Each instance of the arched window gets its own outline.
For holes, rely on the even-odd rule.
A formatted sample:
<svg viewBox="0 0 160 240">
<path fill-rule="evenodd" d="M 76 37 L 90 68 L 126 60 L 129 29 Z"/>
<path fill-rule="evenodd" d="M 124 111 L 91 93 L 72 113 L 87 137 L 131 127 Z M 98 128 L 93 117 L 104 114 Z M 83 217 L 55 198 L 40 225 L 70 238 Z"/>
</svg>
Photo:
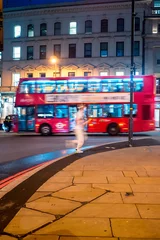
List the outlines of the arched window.
<svg viewBox="0 0 160 240">
<path fill-rule="evenodd" d="M 137 17 L 135 19 L 135 31 L 140 31 L 140 19 L 141 18 Z"/>
<path fill-rule="evenodd" d="M 102 19 L 101 22 L 101 32 L 108 32 L 108 20 L 106 19 Z"/>
<path fill-rule="evenodd" d="M 54 25 L 54 35 L 61 35 L 61 22 L 55 22 Z"/>
<path fill-rule="evenodd" d="M 27 27 L 27 36 L 30 37 L 34 37 L 34 25 L 33 24 L 29 24 Z"/>
<path fill-rule="evenodd" d="M 85 20 L 85 33 L 92 33 L 92 21 L 91 20 L 87 20 L 86 22 Z"/>
<path fill-rule="evenodd" d="M 117 32 L 123 32 L 124 30 L 124 19 L 123 18 L 119 18 L 118 20 L 117 18 Z"/>
<path fill-rule="evenodd" d="M 47 24 L 46 23 L 42 23 L 41 25 L 40 23 L 40 36 L 46 36 L 47 34 Z"/>
</svg>

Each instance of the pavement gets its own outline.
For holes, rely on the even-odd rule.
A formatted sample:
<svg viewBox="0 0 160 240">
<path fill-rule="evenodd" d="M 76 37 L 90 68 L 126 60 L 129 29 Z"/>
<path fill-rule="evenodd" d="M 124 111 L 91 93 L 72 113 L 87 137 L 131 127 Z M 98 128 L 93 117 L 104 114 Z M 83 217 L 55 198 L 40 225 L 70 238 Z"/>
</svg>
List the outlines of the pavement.
<svg viewBox="0 0 160 240">
<path fill-rule="evenodd" d="M 19 177 L 8 185 L 0 189 L 0 240 L 62 240 L 155 240 L 160 239 L 160 142 L 159 139 L 146 138 L 134 141 L 134 147 L 129 148 L 127 142 L 113 143 L 85 150 L 83 154 L 70 154 L 53 162 L 50 162 Z"/>
</svg>

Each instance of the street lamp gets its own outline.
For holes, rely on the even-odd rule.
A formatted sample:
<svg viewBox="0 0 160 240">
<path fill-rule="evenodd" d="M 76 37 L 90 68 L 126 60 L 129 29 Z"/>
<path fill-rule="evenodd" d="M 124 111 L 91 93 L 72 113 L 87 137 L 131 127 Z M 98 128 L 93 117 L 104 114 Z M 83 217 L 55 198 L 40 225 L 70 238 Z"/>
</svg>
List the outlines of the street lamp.
<svg viewBox="0 0 160 240">
<path fill-rule="evenodd" d="M 134 74 L 135 70 L 134 59 L 134 39 L 135 23 L 135 0 L 132 0 L 132 6 L 131 23 L 131 60 L 130 77 L 130 110 L 129 127 L 129 146 L 132 147 L 133 145 L 133 85 L 134 87 L 133 82 Z"/>
<path fill-rule="evenodd" d="M 50 60 L 53 65 L 54 63 L 54 77 L 56 77 L 56 67 L 57 59 L 54 55 L 53 58 L 52 56 Z"/>
</svg>

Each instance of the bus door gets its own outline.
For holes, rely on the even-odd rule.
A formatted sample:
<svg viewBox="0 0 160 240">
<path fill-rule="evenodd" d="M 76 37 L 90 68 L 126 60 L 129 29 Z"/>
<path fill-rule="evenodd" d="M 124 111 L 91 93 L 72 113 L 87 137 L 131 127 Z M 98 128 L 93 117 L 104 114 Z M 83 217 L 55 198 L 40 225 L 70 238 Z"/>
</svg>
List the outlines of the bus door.
<svg viewBox="0 0 160 240">
<path fill-rule="evenodd" d="M 75 118 L 77 111 L 77 105 L 70 105 L 69 108 L 69 131 L 73 131 L 75 127 L 76 122 L 75 124 Z"/>
<path fill-rule="evenodd" d="M 21 131 L 34 131 L 35 127 L 35 107 L 18 107 L 18 130 Z"/>
<path fill-rule="evenodd" d="M 59 104 L 61 105 L 56 105 L 55 107 L 55 111 L 54 126 L 53 125 L 54 132 L 58 133 L 59 132 L 67 132 L 69 131 L 69 127 L 68 112 L 68 107 L 67 105 L 63 105 Z"/>
</svg>

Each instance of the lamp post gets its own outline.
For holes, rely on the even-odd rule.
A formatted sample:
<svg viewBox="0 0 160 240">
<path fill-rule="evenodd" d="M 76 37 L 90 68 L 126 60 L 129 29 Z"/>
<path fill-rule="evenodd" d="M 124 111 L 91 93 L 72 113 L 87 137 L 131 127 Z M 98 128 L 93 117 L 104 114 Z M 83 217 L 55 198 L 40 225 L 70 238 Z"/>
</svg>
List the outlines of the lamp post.
<svg viewBox="0 0 160 240">
<path fill-rule="evenodd" d="M 50 60 L 53 65 L 54 63 L 54 77 L 56 77 L 56 67 L 57 59 L 54 55 L 53 58 L 52 56 Z"/>
<path fill-rule="evenodd" d="M 133 145 L 133 85 L 134 69 L 135 69 L 134 62 L 134 39 L 135 23 L 135 0 L 132 0 L 132 6 L 131 23 L 131 60 L 130 77 L 130 110 L 129 127 L 129 137 L 128 142 L 129 140 L 129 146 L 132 147 Z"/>
</svg>

